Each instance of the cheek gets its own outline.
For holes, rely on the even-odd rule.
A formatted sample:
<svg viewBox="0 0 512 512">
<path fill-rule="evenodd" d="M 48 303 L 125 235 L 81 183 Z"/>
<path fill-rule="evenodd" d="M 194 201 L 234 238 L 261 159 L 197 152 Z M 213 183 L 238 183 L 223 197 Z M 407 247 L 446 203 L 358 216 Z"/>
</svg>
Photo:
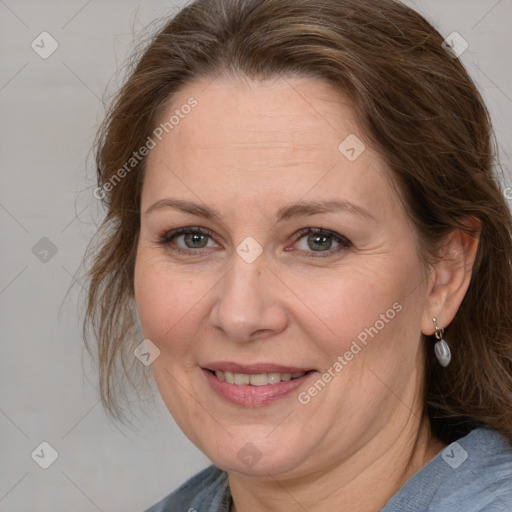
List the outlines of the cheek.
<svg viewBox="0 0 512 512">
<path fill-rule="evenodd" d="M 359 266 L 350 268 L 350 272 L 344 273 L 326 283 L 331 293 L 322 295 L 317 293 L 310 299 L 318 305 L 318 315 L 329 329 L 323 343 L 323 351 L 329 355 L 328 363 L 335 361 L 339 355 L 347 355 L 346 360 L 359 359 L 361 363 L 369 360 L 378 365 L 384 362 L 389 363 L 391 359 L 402 360 L 405 356 L 410 362 L 415 356 L 417 348 L 416 342 L 404 345 L 403 340 L 413 340 L 417 338 L 422 310 L 421 294 L 422 290 L 421 284 L 423 277 L 419 264 L 412 255 L 408 257 L 383 259 L 378 266 L 373 260 L 371 267 Z"/>
<path fill-rule="evenodd" d="M 308 414 L 314 417 L 326 417 L 333 424 L 337 424 L 349 417 L 358 425 L 378 425 L 387 419 L 391 411 L 401 402 L 412 403 L 412 399 L 406 394 L 415 388 L 411 383 L 418 364 L 419 330 L 422 300 L 421 269 L 412 255 L 408 258 L 381 258 L 378 266 L 373 259 L 373 266 L 353 265 L 350 271 L 325 283 L 332 290 L 318 315 L 329 328 L 326 334 L 321 334 L 305 322 L 301 326 L 308 337 L 314 341 L 316 353 L 322 353 L 320 369 L 328 383 L 324 394 L 322 385 L 306 388 L 299 397 L 300 403 L 310 407 Z M 313 298 L 318 305 L 322 304 L 320 294 L 315 294 Z M 322 399 L 314 398 L 321 393 Z"/>
<path fill-rule="evenodd" d="M 199 316 L 203 301 L 212 285 L 206 280 L 198 280 L 188 273 L 178 272 L 172 269 L 161 255 L 152 256 L 150 252 L 143 249 L 139 251 L 135 268 L 135 298 L 138 313 L 145 337 L 151 339 L 160 349 L 164 356 L 171 346 L 174 353 L 181 351 L 190 344 L 190 340 L 194 338 L 199 325 Z"/>
</svg>

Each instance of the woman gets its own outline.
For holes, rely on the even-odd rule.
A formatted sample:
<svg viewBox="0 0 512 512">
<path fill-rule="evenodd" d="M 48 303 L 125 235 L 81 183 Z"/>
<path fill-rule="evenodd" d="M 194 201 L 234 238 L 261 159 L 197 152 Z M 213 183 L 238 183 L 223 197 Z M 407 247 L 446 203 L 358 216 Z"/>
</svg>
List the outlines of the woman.
<svg viewBox="0 0 512 512">
<path fill-rule="evenodd" d="M 419 14 L 393 0 L 195 0 L 162 28 L 139 58 L 102 127 L 97 150 L 98 187 L 95 192 L 108 209 L 90 271 L 88 317 L 98 340 L 102 398 L 107 409 L 119 418 L 123 413 L 113 389 L 117 367 L 129 368 L 134 352 L 150 368 L 165 404 L 184 433 L 214 463 L 149 511 L 261 511 L 265 510 L 450 511 L 512 510 L 512 317 L 511 216 L 492 170 L 491 123 L 478 91 L 448 44 Z M 139 346 L 138 321 L 146 340 Z"/>
</svg>

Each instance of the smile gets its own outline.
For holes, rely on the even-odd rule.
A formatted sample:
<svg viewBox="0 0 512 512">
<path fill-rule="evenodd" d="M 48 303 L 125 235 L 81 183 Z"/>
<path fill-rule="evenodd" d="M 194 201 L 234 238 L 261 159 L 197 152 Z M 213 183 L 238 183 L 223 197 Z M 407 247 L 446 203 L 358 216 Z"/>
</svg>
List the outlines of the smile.
<svg viewBox="0 0 512 512">
<path fill-rule="evenodd" d="M 227 370 L 215 370 L 203 368 L 203 372 L 211 389 L 224 400 L 237 405 L 251 407 L 268 405 L 289 395 L 308 380 L 317 371 L 311 370 L 288 372 L 273 371 L 267 372 L 261 371 L 250 373 L 245 369 L 247 373 L 243 373 Z"/>
</svg>

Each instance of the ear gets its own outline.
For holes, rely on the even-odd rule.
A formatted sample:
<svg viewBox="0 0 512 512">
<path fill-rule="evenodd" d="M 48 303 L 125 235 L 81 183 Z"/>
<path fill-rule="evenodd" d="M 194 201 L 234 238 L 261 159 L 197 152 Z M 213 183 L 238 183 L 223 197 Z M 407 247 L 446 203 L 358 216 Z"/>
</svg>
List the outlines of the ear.
<svg viewBox="0 0 512 512">
<path fill-rule="evenodd" d="M 440 251 L 440 258 L 433 268 L 429 281 L 429 293 L 422 318 L 422 332 L 427 335 L 432 335 L 435 331 L 433 320 L 435 317 L 439 326 L 444 328 L 451 323 L 457 312 L 470 284 L 473 266 L 477 251 L 481 229 L 481 222 L 477 219 L 472 217 L 464 220 L 464 225 L 470 229 L 471 233 L 458 229 L 453 230 L 446 237 Z"/>
</svg>

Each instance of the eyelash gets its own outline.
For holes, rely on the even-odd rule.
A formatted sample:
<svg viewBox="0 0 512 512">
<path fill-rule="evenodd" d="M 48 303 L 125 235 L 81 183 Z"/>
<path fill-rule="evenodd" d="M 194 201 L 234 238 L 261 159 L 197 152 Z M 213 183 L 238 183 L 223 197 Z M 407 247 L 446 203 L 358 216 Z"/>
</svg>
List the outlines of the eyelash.
<svg viewBox="0 0 512 512">
<path fill-rule="evenodd" d="M 305 236 L 311 234 L 321 235 L 333 238 L 340 245 L 333 250 L 323 251 L 298 251 L 306 258 L 325 258 L 339 252 L 344 249 L 348 249 L 353 247 L 352 242 L 345 237 L 334 232 L 323 228 L 315 228 L 310 227 L 302 229 L 295 233 L 295 244 Z M 199 227 L 184 227 L 163 234 L 157 239 L 157 243 L 163 246 L 167 246 L 172 250 L 180 254 L 191 255 L 200 255 L 204 248 L 196 249 L 187 249 L 177 246 L 171 247 L 171 242 L 178 236 L 184 234 L 199 234 L 208 236 L 213 239 L 211 231 L 205 228 Z"/>
</svg>

